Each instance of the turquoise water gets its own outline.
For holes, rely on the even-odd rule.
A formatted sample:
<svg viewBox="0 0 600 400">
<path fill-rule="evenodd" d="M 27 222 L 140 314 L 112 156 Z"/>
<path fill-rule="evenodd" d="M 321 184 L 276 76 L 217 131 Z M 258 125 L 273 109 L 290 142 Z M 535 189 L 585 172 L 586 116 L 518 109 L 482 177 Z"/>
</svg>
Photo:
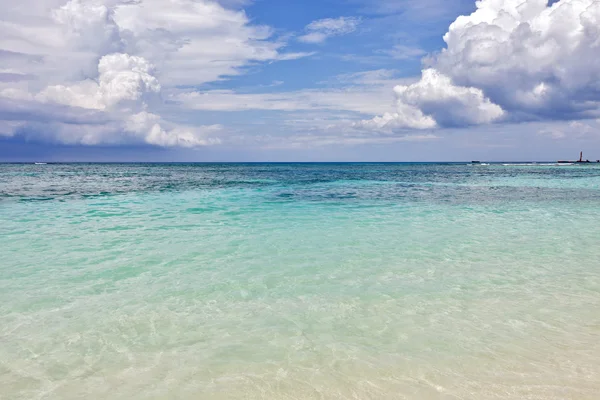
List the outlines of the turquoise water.
<svg viewBox="0 0 600 400">
<path fill-rule="evenodd" d="M 404 164 L 125 164 L 5 165 L 0 165 L 0 399 L 597 399 L 600 392 L 600 168 L 593 166 L 551 166 Z"/>
</svg>

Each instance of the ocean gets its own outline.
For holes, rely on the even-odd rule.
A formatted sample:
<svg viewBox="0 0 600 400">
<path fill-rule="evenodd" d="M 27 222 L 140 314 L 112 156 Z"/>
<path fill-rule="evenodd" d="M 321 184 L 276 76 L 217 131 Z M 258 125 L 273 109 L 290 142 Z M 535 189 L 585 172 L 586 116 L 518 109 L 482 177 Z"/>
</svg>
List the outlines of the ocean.
<svg viewBox="0 0 600 400">
<path fill-rule="evenodd" d="M 600 395 L 600 165 L 344 164 L 0 164 L 0 399 L 461 399 L 598 399 Z"/>
</svg>

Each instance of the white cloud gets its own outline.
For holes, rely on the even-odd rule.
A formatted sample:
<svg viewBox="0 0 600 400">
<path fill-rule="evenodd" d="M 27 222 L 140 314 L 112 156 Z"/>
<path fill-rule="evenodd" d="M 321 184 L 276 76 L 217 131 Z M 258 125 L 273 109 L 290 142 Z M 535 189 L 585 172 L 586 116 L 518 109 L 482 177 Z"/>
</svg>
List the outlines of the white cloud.
<svg viewBox="0 0 600 400">
<path fill-rule="evenodd" d="M 72 46 L 83 51 L 104 54 L 121 50 L 124 44 L 121 39 L 118 25 L 115 22 L 113 16 L 114 11 L 102 3 L 87 2 L 80 0 L 72 0 L 58 8 L 52 10 L 51 15 L 64 32 L 67 39 Z"/>
<path fill-rule="evenodd" d="M 458 84 L 481 88 L 491 99 L 508 111 L 523 112 L 535 117 L 582 118 L 597 115 L 600 98 L 600 16 L 600 3 L 593 0 L 561 0 L 548 7 L 545 0 L 532 0 L 525 3 L 515 0 L 493 1 L 487 0 L 480 3 L 477 11 L 467 17 L 459 17 L 450 27 L 444 38 L 449 47 L 439 55 L 436 61 L 437 68 L 450 76 Z"/>
<path fill-rule="evenodd" d="M 284 53 L 279 55 L 276 59 L 276 60 L 281 61 L 285 61 L 294 60 L 298 59 L 312 56 L 316 54 L 316 52 L 287 52 L 289 53 Z"/>
<path fill-rule="evenodd" d="M 0 99 L 2 98 L 14 100 L 24 100 L 28 101 L 33 100 L 33 96 L 29 92 L 18 87 L 8 87 L 0 90 Z"/>
<path fill-rule="evenodd" d="M 275 35 L 273 28 L 254 24 L 240 7 L 248 2 L 243 0 L 19 0 L 4 9 L 0 27 L 0 135 L 19 135 L 68 143 L 149 143 L 162 146 L 203 146 L 225 141 L 221 125 L 192 127 L 168 118 L 175 107 L 163 103 L 164 98 L 184 107 L 176 110 L 178 121 L 201 118 L 188 110 L 219 111 L 269 110 L 288 113 L 287 117 L 301 119 L 311 112 L 319 117 L 304 122 L 308 125 L 326 127 L 341 121 L 349 126 L 358 118 L 377 117 L 352 124 L 355 131 L 379 130 L 384 133 L 407 129 L 426 129 L 529 120 L 598 118 L 600 111 L 600 2 L 591 0 L 560 0 L 549 6 L 545 0 L 480 0 L 473 14 L 457 18 L 444 37 L 447 48 L 425 60 L 426 66 L 418 79 L 399 80 L 394 70 L 377 70 L 341 75 L 327 83 L 328 88 L 260 93 L 242 93 L 231 90 L 200 90 L 195 87 L 240 74 L 258 63 L 299 59 L 316 53 L 284 51 L 286 39 Z M 329 38 L 354 32 L 362 21 L 358 18 L 345 17 L 313 21 L 298 40 L 308 43 L 321 43 Z M 378 0 L 372 4 L 389 13 L 427 13 L 428 5 L 439 4 L 440 0 Z M 423 56 L 423 49 L 400 45 L 367 56 L 405 60 Z M 561 131 L 573 136 L 575 128 Z M 252 124 L 264 123 L 266 118 Z"/>
<path fill-rule="evenodd" d="M 30 140 L 38 140 L 68 144 L 96 145 L 101 144 L 124 144 L 143 143 L 166 147 L 185 147 L 206 146 L 220 143 L 223 129 L 220 125 L 190 126 L 173 123 L 147 111 L 141 111 L 134 113 L 109 113 L 102 110 L 71 107 L 54 103 L 43 103 L 34 100 L 20 99 L 16 100 L 0 96 L 0 134 L 7 136 L 21 135 Z"/>
<path fill-rule="evenodd" d="M 376 53 L 384 54 L 389 56 L 395 59 L 402 60 L 407 60 L 416 58 L 424 56 L 426 53 L 424 50 L 418 47 L 403 45 L 396 45 L 391 48 L 393 49 L 380 50 Z"/>
<path fill-rule="evenodd" d="M 101 58 L 98 64 L 98 82 L 91 80 L 76 83 L 70 86 L 58 85 L 49 87 L 36 96 L 43 101 L 52 101 L 57 103 L 79 107 L 95 109 L 104 109 L 111 108 L 125 101 L 138 102 L 148 93 L 159 93 L 161 87 L 153 73 L 154 67 L 144 58 L 121 53 L 107 55 Z M 137 104 L 143 107 L 145 103 Z"/>
<path fill-rule="evenodd" d="M 23 124 L 21 122 L 9 121 L 0 121 L 0 136 L 9 137 L 14 136 L 15 131 Z"/>
<path fill-rule="evenodd" d="M 157 115 L 145 112 L 140 112 L 129 117 L 125 123 L 125 130 L 134 134 L 140 135 L 146 143 L 166 147 L 195 147 L 216 144 L 220 143 L 220 138 L 210 135 L 218 132 L 223 128 L 219 125 L 197 127 L 186 127 L 176 126 L 169 130 L 165 130 L 161 125 L 161 118 Z"/>
<path fill-rule="evenodd" d="M 285 43 L 273 37 L 273 32 L 269 27 L 253 25 L 239 6 L 248 2 L 242 1 L 181 0 L 175 1 L 153 0 L 136 1 L 126 0 L 21 0 L 4 9 L 0 29 L 0 98 L 11 106 L 0 111 L 0 120 L 13 121 L 20 115 L 32 119 L 2 124 L 5 128 L 17 124 L 21 133 L 30 128 L 33 136 L 40 137 L 34 117 L 56 126 L 43 135 L 43 139 L 88 144 L 137 140 L 163 146 L 186 146 L 211 144 L 216 141 L 205 137 L 217 131 L 214 125 L 194 129 L 170 122 L 162 115 L 161 95 L 179 85 L 192 86 L 223 79 L 227 76 L 243 73 L 245 67 L 261 61 L 291 60 L 308 56 L 313 53 L 281 53 Z M 153 121 L 143 133 L 127 131 L 132 115 L 144 115 Z M 95 122 L 86 125 L 85 117 L 93 114 L 80 112 L 75 109 L 95 110 L 106 115 L 105 127 L 101 127 Z M 58 112 L 78 116 L 82 134 L 76 134 L 77 126 L 67 127 Z"/>
<path fill-rule="evenodd" d="M 556 140 L 563 139 L 575 139 L 596 138 L 600 137 L 599 129 L 600 127 L 600 118 L 599 120 L 583 122 L 577 121 L 571 121 L 567 123 L 559 123 L 544 127 L 538 130 L 538 135 L 549 137 Z"/>
<path fill-rule="evenodd" d="M 403 105 L 399 105 L 398 112 L 386 112 L 381 116 L 377 116 L 370 120 L 365 120 L 354 123 L 353 126 L 360 129 L 369 129 L 383 131 L 391 131 L 398 128 L 408 128 L 421 129 L 434 128 L 437 126 L 436 122 L 432 117 L 424 115 L 418 108 Z"/>
<path fill-rule="evenodd" d="M 361 21 L 359 18 L 349 17 L 340 17 L 335 19 L 330 18 L 314 21 L 305 27 L 306 33 L 298 38 L 299 41 L 307 43 L 322 43 L 330 37 L 344 35 L 355 31 Z"/>
<path fill-rule="evenodd" d="M 397 112 L 385 114 L 381 116 L 358 124 L 363 127 L 384 128 L 411 128 L 420 129 L 433 128 L 438 125 L 445 126 L 457 126 L 472 125 L 492 122 L 503 116 L 504 112 L 498 105 L 492 103 L 485 97 L 480 89 L 469 87 L 462 87 L 454 85 L 448 77 L 441 74 L 434 69 L 427 69 L 422 72 L 422 77 L 420 81 L 409 85 L 398 85 L 394 89 L 397 99 Z"/>
<path fill-rule="evenodd" d="M 395 78 L 399 71 L 390 69 L 378 69 L 376 70 L 370 70 L 353 73 L 341 74 L 336 76 L 335 79 L 339 82 L 344 83 L 348 83 L 356 85 L 379 86 L 388 86 L 390 87 L 401 82 L 406 83 L 413 83 L 415 80 L 411 78 Z"/>
<path fill-rule="evenodd" d="M 335 110 L 366 114 L 373 114 L 381 109 L 382 99 L 388 98 L 390 106 L 393 102 L 393 98 L 387 86 L 366 86 L 364 87 L 348 87 L 337 89 L 308 89 L 295 91 L 274 93 L 240 93 L 230 90 L 215 90 L 200 92 L 185 92 L 176 94 L 171 98 L 184 108 L 197 110 L 216 111 L 235 111 L 258 110 L 285 111 Z"/>
<path fill-rule="evenodd" d="M 424 70 L 421 81 L 411 86 L 400 86 L 395 89 L 398 99 L 399 115 L 391 119 L 389 115 L 365 122 L 377 127 L 376 121 L 388 120 L 402 126 L 419 128 L 430 127 L 422 118 L 430 118 L 439 126 L 451 126 L 487 123 L 500 120 L 513 121 L 544 119 L 576 119 L 600 116 L 600 2 L 592 0 L 561 0 L 548 7 L 547 0 L 482 0 L 477 3 L 477 10 L 469 16 L 460 16 L 452 23 L 444 38 L 448 47 L 431 60 L 431 68 Z M 405 116 L 407 109 L 409 118 Z"/>
<path fill-rule="evenodd" d="M 332 146 L 357 146 L 370 144 L 373 145 L 383 145 L 401 142 L 427 142 L 437 140 L 441 138 L 432 134 L 417 134 L 386 136 L 362 135 L 355 133 L 351 134 L 347 133 L 341 135 L 337 131 L 333 133 L 321 133 L 313 134 L 295 135 L 284 137 L 276 137 L 268 135 L 256 139 L 262 149 L 308 149 Z"/>
<path fill-rule="evenodd" d="M 235 75 L 240 73 L 239 68 L 253 61 L 275 60 L 282 57 L 277 51 L 284 46 L 281 42 L 269 40 L 273 33 L 269 27 L 252 25 L 244 12 L 227 9 L 217 3 L 206 0 L 195 1 L 185 0 L 166 2 L 162 0 L 146 0 L 142 3 L 134 2 L 124 3 L 114 8 L 114 19 L 128 42 L 127 48 L 128 52 L 143 56 L 155 64 L 160 71 L 168 71 L 168 74 L 159 74 L 160 82 L 166 85 L 196 85 L 217 80 L 226 75 Z"/>
<path fill-rule="evenodd" d="M 292 112 L 327 111 L 336 111 L 334 119 L 338 120 L 342 112 L 347 118 L 351 113 L 356 119 L 356 114 L 371 115 L 382 110 L 382 102 L 389 104 L 389 111 L 393 111 L 394 97 L 390 90 L 396 83 L 412 83 L 416 79 L 396 78 L 397 71 L 393 70 L 379 69 L 339 75 L 333 79 L 321 83 L 326 84 L 327 88 L 261 93 L 242 93 L 231 90 L 183 91 L 172 93 L 168 99 L 185 109 L 209 111 L 236 111 L 259 110 Z"/>
</svg>

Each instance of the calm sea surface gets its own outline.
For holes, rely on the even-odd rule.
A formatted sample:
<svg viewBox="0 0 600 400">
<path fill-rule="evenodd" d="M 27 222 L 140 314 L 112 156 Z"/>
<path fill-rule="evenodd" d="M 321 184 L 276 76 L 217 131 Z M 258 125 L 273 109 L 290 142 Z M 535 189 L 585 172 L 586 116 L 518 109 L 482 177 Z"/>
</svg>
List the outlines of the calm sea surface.
<svg viewBox="0 0 600 400">
<path fill-rule="evenodd" d="M 0 164 L 0 399 L 481 399 L 598 399 L 600 395 L 600 166 L 415 164 L 68 164 L 46 165 Z"/>
</svg>

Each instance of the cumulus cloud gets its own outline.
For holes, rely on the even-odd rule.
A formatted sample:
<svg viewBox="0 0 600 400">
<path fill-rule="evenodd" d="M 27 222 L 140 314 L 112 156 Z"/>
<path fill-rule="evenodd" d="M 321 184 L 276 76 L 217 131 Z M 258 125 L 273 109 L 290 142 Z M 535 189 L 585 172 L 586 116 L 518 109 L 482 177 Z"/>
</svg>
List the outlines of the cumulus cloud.
<svg viewBox="0 0 600 400">
<path fill-rule="evenodd" d="M 398 111 L 393 113 L 389 112 L 384 113 L 382 116 L 377 116 L 370 120 L 364 120 L 353 124 L 354 127 L 367 129 L 393 131 L 396 128 L 405 128 L 424 129 L 437 127 L 436 121 L 431 117 L 423 114 L 418 108 L 399 104 L 398 107 Z"/>
<path fill-rule="evenodd" d="M 477 3 L 477 10 L 468 16 L 460 16 L 452 23 L 444 37 L 447 47 L 429 60 L 431 67 L 424 70 L 420 81 L 412 85 L 396 87 L 398 113 L 386 115 L 361 124 L 376 127 L 392 124 L 399 127 L 424 128 L 435 126 L 454 126 L 489 123 L 495 121 L 521 121 L 526 120 L 595 118 L 600 112 L 600 2 L 592 0 L 559 0 L 549 5 L 547 0 L 482 0 Z"/>
<path fill-rule="evenodd" d="M 51 101 L 62 104 L 93 109 L 105 109 L 113 107 L 125 101 L 130 101 L 139 106 L 139 101 L 147 94 L 160 92 L 161 87 L 157 79 L 153 74 L 154 67 L 144 58 L 121 53 L 105 55 L 98 62 L 98 80 L 88 80 L 69 86 L 60 85 L 50 86 L 40 93 L 37 97 L 44 101 Z"/>
<path fill-rule="evenodd" d="M 162 118 L 158 115 L 145 111 L 134 113 L 108 113 L 103 110 L 91 108 L 71 107 L 50 102 L 44 103 L 31 99 L 20 98 L 16 100 L 0 96 L 0 135 L 5 136 L 21 135 L 30 140 L 38 140 L 68 144 L 96 145 L 101 144 L 126 144 L 143 143 L 166 147 L 193 147 L 220 144 L 223 127 L 219 125 L 191 126 L 176 124 Z"/>
<path fill-rule="evenodd" d="M 322 43 L 330 37 L 344 35 L 355 31 L 361 21 L 359 18 L 349 17 L 340 17 L 335 19 L 330 18 L 314 21 L 305 27 L 306 33 L 298 38 L 299 41 L 307 43 Z"/>
<path fill-rule="evenodd" d="M 455 126 L 488 123 L 500 118 L 503 114 L 503 110 L 484 96 L 483 92 L 479 88 L 458 86 L 453 84 L 450 78 L 433 69 L 423 70 L 422 78 L 419 82 L 406 86 L 399 85 L 394 88 L 399 107 L 413 107 L 432 117 L 439 124 L 446 126 Z"/>
<path fill-rule="evenodd" d="M 170 122 L 163 114 L 165 108 L 161 104 L 164 90 L 170 91 L 181 85 L 192 86 L 215 81 L 244 72 L 244 67 L 260 61 L 292 60 L 310 55 L 310 53 L 282 53 L 285 42 L 274 38 L 272 28 L 252 24 L 240 6 L 246 1 L 181 0 L 177 1 L 149 0 L 140 1 L 122 0 L 21 0 L 4 9 L 0 29 L 0 105 L 0 121 L 11 121 L 2 125 L 5 133 L 11 125 L 18 128 L 10 134 L 23 134 L 29 128 L 31 136 L 60 142 L 89 144 L 140 141 L 161 146 L 197 146 L 217 143 L 220 126 L 214 125 L 192 128 Z M 63 120 L 77 114 L 78 123 L 71 126 Z M 105 115 L 103 127 L 97 123 L 98 114 Z M 43 136 L 38 128 L 42 120 L 46 127 Z"/>
<path fill-rule="evenodd" d="M 412 85 L 399 85 L 394 88 L 397 112 L 393 113 L 386 113 L 371 120 L 363 121 L 355 125 L 359 127 L 380 129 L 385 128 L 404 128 L 425 129 L 440 126 L 452 127 L 488 123 L 496 120 L 503 116 L 504 112 L 501 108 L 486 98 L 481 90 L 473 87 L 464 87 L 454 85 L 449 77 L 443 75 L 434 69 L 425 69 L 420 80 Z"/>
<path fill-rule="evenodd" d="M 160 78 L 162 84 L 173 85 L 196 85 L 217 80 L 226 75 L 238 75 L 241 68 L 254 61 L 266 61 L 279 59 L 286 56 L 279 53 L 285 43 L 275 40 L 269 40 L 273 34 L 272 29 L 265 26 L 251 25 L 247 15 L 242 11 L 227 9 L 220 4 L 209 0 L 184 0 L 166 3 L 162 0 L 146 0 L 142 3 L 128 2 L 114 8 L 114 19 L 126 37 L 128 53 L 142 56 L 154 63 L 160 71 L 170 71 Z M 297 58 L 304 55 L 295 54 L 292 58 Z"/>
<path fill-rule="evenodd" d="M 51 11 L 51 16 L 65 34 L 71 45 L 78 49 L 98 53 L 107 53 L 121 50 L 124 44 L 120 36 L 119 28 L 114 19 L 114 11 L 102 3 L 87 2 L 80 0 L 72 0 L 62 6 Z"/>
<path fill-rule="evenodd" d="M 219 137 L 211 137 L 210 135 L 221 130 L 222 126 L 218 125 L 195 127 L 189 127 L 175 126 L 169 130 L 163 129 L 160 116 L 146 112 L 140 112 L 129 117 L 125 123 L 125 130 L 134 134 L 141 135 L 146 143 L 167 147 L 194 147 L 220 143 Z"/>
</svg>

